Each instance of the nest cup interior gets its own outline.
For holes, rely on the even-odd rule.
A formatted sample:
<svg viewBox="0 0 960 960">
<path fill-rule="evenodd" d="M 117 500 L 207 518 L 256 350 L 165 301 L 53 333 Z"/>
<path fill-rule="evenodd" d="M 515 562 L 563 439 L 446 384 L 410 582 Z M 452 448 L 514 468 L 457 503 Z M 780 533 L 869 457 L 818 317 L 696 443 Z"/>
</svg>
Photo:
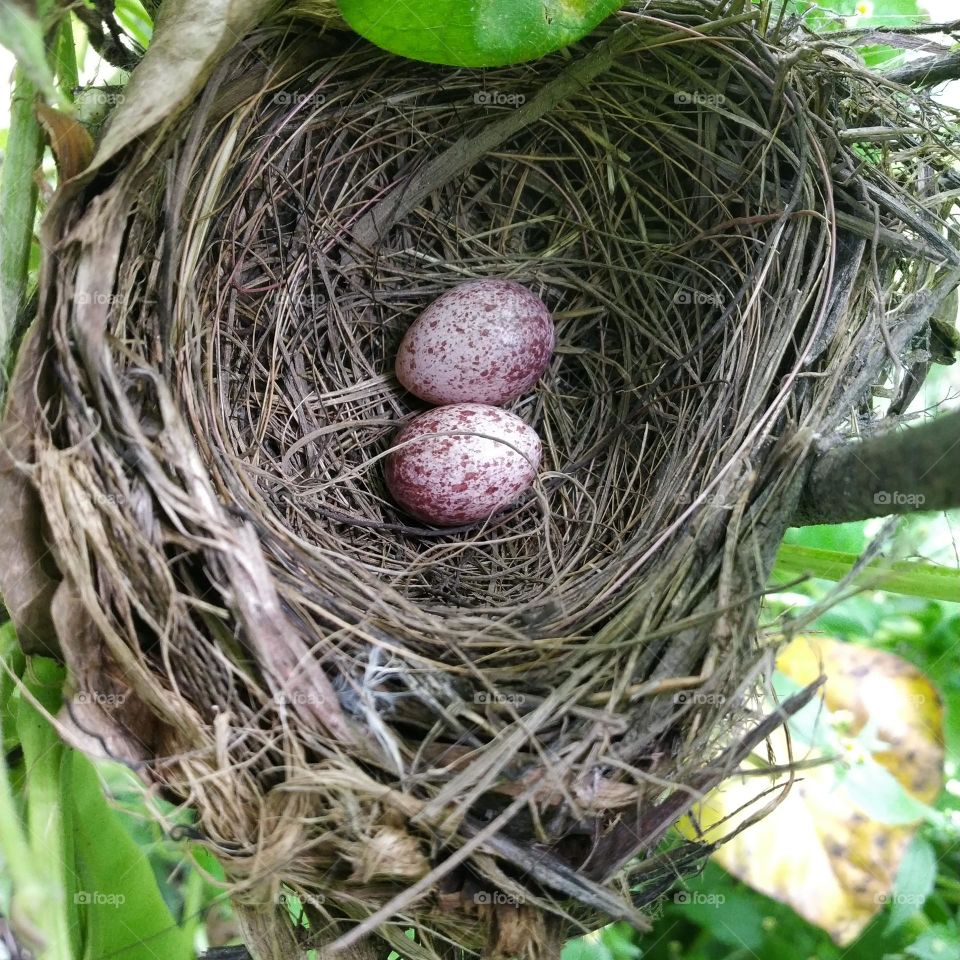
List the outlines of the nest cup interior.
<svg viewBox="0 0 960 960">
<path fill-rule="evenodd" d="M 188 407 L 208 460 L 232 502 L 266 524 L 283 543 L 284 564 L 306 570 L 323 557 L 335 575 L 368 584 L 380 608 L 415 603 L 421 612 L 458 619 L 472 632 L 491 621 L 544 635 L 588 633 L 622 600 L 659 534 L 699 493 L 689 449 L 704 437 L 685 425 L 706 418 L 721 448 L 724 413 L 737 398 L 730 339 L 744 335 L 736 299 L 751 250 L 739 236 L 705 242 L 706 225 L 730 219 L 737 184 L 756 181 L 758 164 L 775 166 L 779 139 L 767 153 L 744 150 L 742 126 L 735 147 L 720 132 L 712 182 L 727 181 L 730 197 L 709 192 L 702 181 L 703 156 L 690 125 L 698 107 L 654 87 L 660 82 L 650 64 L 645 91 L 630 60 L 466 164 L 366 248 L 354 241 L 371 209 L 422 161 L 426 142 L 434 156 L 522 109 L 564 64 L 559 58 L 540 69 L 474 73 L 408 65 L 401 76 L 387 57 L 369 53 L 335 59 L 262 96 L 229 133 L 235 140 L 224 170 L 223 124 L 207 132 L 205 175 L 195 204 L 212 212 L 199 226 L 195 328 L 183 330 L 184 343 L 200 346 L 182 373 L 182 387 L 199 395 Z M 544 439 L 544 463 L 534 492 L 489 521 L 450 531 L 428 528 L 399 511 L 383 485 L 384 458 L 400 425 L 427 407 L 397 384 L 392 367 L 402 333 L 431 301 L 455 284 L 482 276 L 519 280 L 543 298 L 555 315 L 558 349 L 536 388 L 510 407 Z M 716 247 L 741 248 L 718 257 Z"/>
</svg>

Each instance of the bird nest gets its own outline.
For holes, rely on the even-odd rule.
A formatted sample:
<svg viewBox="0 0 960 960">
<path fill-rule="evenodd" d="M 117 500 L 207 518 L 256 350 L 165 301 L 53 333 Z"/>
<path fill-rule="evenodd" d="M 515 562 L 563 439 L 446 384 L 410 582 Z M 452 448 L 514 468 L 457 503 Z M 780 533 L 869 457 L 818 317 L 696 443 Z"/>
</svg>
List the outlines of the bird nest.
<svg viewBox="0 0 960 960">
<path fill-rule="evenodd" d="M 799 497 L 815 436 L 837 435 L 925 321 L 923 292 L 954 251 L 945 243 L 934 183 L 949 153 L 932 104 L 863 70 L 848 49 L 809 46 L 753 9 L 710 20 L 696 2 L 657 0 L 571 49 L 530 65 L 478 72 L 411 63 L 337 35 L 306 40 L 284 20 L 268 21 L 224 57 L 191 107 L 128 150 L 121 166 L 99 172 L 50 222 L 40 321 L 23 352 L 11 409 L 33 452 L 20 464 L 39 500 L 61 583 L 51 611 L 76 694 L 60 720 L 77 742 L 130 763 L 196 816 L 193 832 L 223 863 L 255 953 L 279 956 L 284 936 L 373 956 L 453 957 L 461 947 L 493 957 L 552 955 L 561 939 L 612 917 L 644 925 L 640 911 L 708 852 L 703 845 L 664 841 L 671 824 L 801 702 L 765 715 L 756 689 L 771 652 L 758 638 L 758 610 L 777 547 Z M 487 521 L 450 529 L 429 528 L 399 511 L 384 488 L 383 462 L 399 427 L 423 408 L 392 375 L 402 332 L 437 295 L 468 279 L 518 280 L 543 298 L 556 318 L 558 348 L 541 383 L 510 407 L 544 438 L 544 466 L 529 496 Z M 287 930 L 283 897 L 297 894 L 310 926 Z"/>
</svg>

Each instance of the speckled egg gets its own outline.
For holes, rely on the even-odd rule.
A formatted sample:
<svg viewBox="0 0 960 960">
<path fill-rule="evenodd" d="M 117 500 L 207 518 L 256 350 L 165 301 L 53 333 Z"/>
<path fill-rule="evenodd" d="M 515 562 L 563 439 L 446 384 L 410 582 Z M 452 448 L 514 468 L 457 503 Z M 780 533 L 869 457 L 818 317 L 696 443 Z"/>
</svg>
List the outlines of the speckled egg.
<svg viewBox="0 0 960 960">
<path fill-rule="evenodd" d="M 546 305 L 527 288 L 513 281 L 486 279 L 461 284 L 444 293 L 427 308 L 407 330 L 397 354 L 396 373 L 401 383 L 421 399 L 439 405 L 463 402 L 507 404 L 528 391 L 544 373 L 555 347 L 555 330 L 552 317 Z"/>
<path fill-rule="evenodd" d="M 474 403 L 460 403 L 436 408 L 418 416 L 399 432 L 386 464 L 386 483 L 397 504 L 414 517 L 436 526 L 454 526 L 484 519 L 513 502 L 532 485 L 541 461 L 542 444 L 535 430 L 513 414 L 493 406 Z"/>
</svg>

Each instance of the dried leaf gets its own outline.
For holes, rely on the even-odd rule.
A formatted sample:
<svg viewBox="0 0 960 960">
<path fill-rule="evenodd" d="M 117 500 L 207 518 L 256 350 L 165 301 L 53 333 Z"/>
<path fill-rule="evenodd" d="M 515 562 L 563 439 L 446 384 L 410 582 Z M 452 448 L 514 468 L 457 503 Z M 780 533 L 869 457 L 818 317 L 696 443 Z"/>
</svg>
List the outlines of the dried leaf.
<svg viewBox="0 0 960 960">
<path fill-rule="evenodd" d="M 31 460 L 33 431 L 40 414 L 42 352 L 38 327 L 35 323 L 28 332 L 19 353 L 0 430 L 0 591 L 24 652 L 57 656 L 58 649 L 50 608 L 58 580 L 55 563 L 43 535 L 41 506 L 36 492 L 21 467 Z"/>
<path fill-rule="evenodd" d="M 94 159 L 94 167 L 99 167 L 136 138 L 183 108 L 200 88 L 222 55 L 242 38 L 273 5 L 269 0 L 165 0 L 160 10 L 150 47 L 132 74 Z"/>
<path fill-rule="evenodd" d="M 777 667 L 801 686 L 824 671 L 828 677 L 818 709 L 799 721 L 816 722 L 803 731 L 815 730 L 812 749 L 805 748 L 802 734 L 793 743 L 794 761 L 841 754 L 840 761 L 802 770 L 786 796 L 768 793 L 758 806 L 757 797 L 767 788 L 787 782 L 784 776 L 738 776 L 711 793 L 679 827 L 684 835 L 716 842 L 757 812 L 763 803 L 781 801 L 769 814 L 722 846 L 713 856 L 728 871 L 757 890 L 792 906 L 801 916 L 827 931 L 840 946 L 852 942 L 889 898 L 899 866 L 925 808 L 935 799 L 942 785 L 942 711 L 938 696 L 928 680 L 907 661 L 888 653 L 823 638 L 798 638 L 783 651 Z M 783 736 L 770 742 L 777 763 L 784 763 L 790 754 Z"/>
<path fill-rule="evenodd" d="M 89 132 L 82 124 L 68 114 L 39 103 L 36 107 L 37 116 L 48 137 L 61 181 L 69 180 L 81 173 L 89 164 L 94 154 L 94 144 Z"/>
<path fill-rule="evenodd" d="M 67 581 L 62 581 L 56 591 L 52 605 L 52 614 L 59 638 L 63 638 L 62 645 L 73 695 L 64 704 L 58 716 L 60 735 L 73 747 L 93 757 L 118 760 L 131 764 L 149 759 L 158 749 L 158 721 L 129 686 L 118 678 L 120 672 L 113 664 L 105 650 L 98 648 L 96 625 Z"/>
</svg>

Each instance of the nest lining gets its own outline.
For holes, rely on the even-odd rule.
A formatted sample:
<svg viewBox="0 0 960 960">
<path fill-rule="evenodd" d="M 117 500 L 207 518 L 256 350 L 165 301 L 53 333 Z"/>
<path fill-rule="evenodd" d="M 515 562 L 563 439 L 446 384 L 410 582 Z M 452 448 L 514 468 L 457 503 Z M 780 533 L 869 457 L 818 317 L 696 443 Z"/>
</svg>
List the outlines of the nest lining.
<svg viewBox="0 0 960 960">
<path fill-rule="evenodd" d="M 290 111 L 287 95 L 248 114 L 228 157 L 214 132 L 205 162 L 236 171 L 195 199 L 195 209 L 219 209 L 204 226 L 196 305 L 185 338 L 201 347 L 177 387 L 195 393 L 193 432 L 213 439 L 205 455 L 229 500 L 264 518 L 293 553 L 349 588 L 364 582 L 380 606 L 403 606 L 431 616 L 442 647 L 451 624 L 507 651 L 523 640 L 512 626 L 535 638 L 587 636 L 627 600 L 638 573 L 656 554 L 658 537 L 701 493 L 701 477 L 690 463 L 711 433 L 721 464 L 738 451 L 740 405 L 757 399 L 737 394 L 749 356 L 736 357 L 730 341 L 754 336 L 736 304 L 751 259 L 781 226 L 773 220 L 753 237 L 692 238 L 689 224 L 736 219 L 735 202 L 706 198 L 690 168 L 698 148 L 670 133 L 679 111 L 669 101 L 642 123 L 623 103 L 636 66 L 612 73 L 565 102 L 431 195 L 370 251 L 351 250 L 351 224 L 404 174 L 426 141 L 441 152 L 487 117 L 473 105 L 477 74 L 442 76 L 426 69 L 357 86 L 358 75 L 379 76 L 383 62 L 353 56 L 346 71 L 338 61 L 293 99 L 307 108 Z M 455 283 L 481 275 L 519 279 L 544 296 L 558 319 L 559 350 L 540 386 L 512 407 L 546 439 L 544 470 L 536 493 L 507 515 L 453 534 L 423 529 L 395 509 L 382 483 L 382 460 L 400 423 L 423 407 L 397 387 L 391 362 L 403 331 L 427 303 Z M 718 159 L 712 177 L 720 186 L 757 180 L 764 139 L 756 135 L 741 163 Z M 483 79 L 487 94 L 508 98 L 525 81 L 521 74 Z M 767 364 L 786 364 L 802 343 L 791 336 Z M 776 170 L 790 147 L 775 141 L 765 160 Z M 821 281 L 814 261 L 804 298 L 815 301 Z"/>
<path fill-rule="evenodd" d="M 625 17 L 627 28 L 531 66 L 480 73 L 406 64 L 364 47 L 315 52 L 268 26 L 227 57 L 192 110 L 135 155 L 98 200 L 64 224 L 47 319 L 61 394 L 38 438 L 37 480 L 60 566 L 77 600 L 62 616 L 61 639 L 78 684 L 127 685 L 131 706 L 106 718 L 73 705 L 79 735 L 107 725 L 120 749 L 197 810 L 203 835 L 248 897 L 280 882 L 325 895 L 314 926 L 342 929 L 371 914 L 395 948 L 406 923 L 426 924 L 421 956 L 439 955 L 445 941 L 534 952 L 545 912 L 567 930 L 603 915 L 638 920 L 626 901 L 650 901 L 695 854 L 650 852 L 685 805 L 738 762 L 733 732 L 756 727 L 757 603 L 797 492 L 812 433 L 836 428 L 917 327 L 909 295 L 929 282 L 943 249 L 938 206 L 925 207 L 916 184 L 941 168 L 949 151 L 936 129 L 885 153 L 846 144 L 836 131 L 867 117 L 914 128 L 920 107 L 834 56 L 784 65 L 785 40 L 765 41 L 742 14 L 709 22 L 696 4 L 677 2 Z M 546 463 L 533 497 L 487 523 L 451 532 L 420 528 L 396 510 L 382 487 L 382 457 L 401 422 L 421 408 L 392 379 L 392 359 L 403 330 L 434 296 L 467 278 L 517 279 L 542 294 L 557 317 L 559 349 L 543 381 L 513 408 L 545 438 Z M 529 904 L 530 921 L 509 932 L 471 897 L 477 884 L 512 890 Z M 632 853 L 650 856 L 630 874 L 643 890 L 627 894 L 620 868 Z M 476 846 L 455 870 L 442 865 L 463 844 Z M 504 818 L 482 844 L 475 838 L 492 816 Z M 414 901 L 409 885 L 426 877 L 426 898 Z M 892 318 L 883 337 L 877 295 Z M 705 696 L 678 700 L 670 694 L 694 687 Z"/>
</svg>

